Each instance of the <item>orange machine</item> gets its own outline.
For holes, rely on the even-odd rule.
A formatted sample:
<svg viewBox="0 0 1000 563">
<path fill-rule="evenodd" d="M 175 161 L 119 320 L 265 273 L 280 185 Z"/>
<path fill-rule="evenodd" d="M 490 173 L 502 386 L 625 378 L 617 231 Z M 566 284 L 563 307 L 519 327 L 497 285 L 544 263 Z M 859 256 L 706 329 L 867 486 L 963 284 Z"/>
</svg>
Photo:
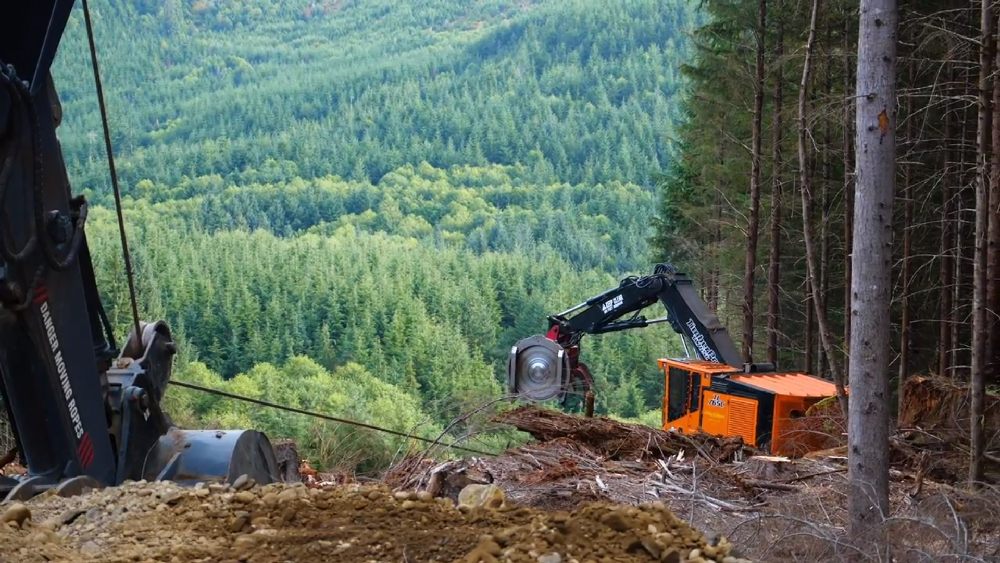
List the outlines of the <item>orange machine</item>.
<svg viewBox="0 0 1000 563">
<path fill-rule="evenodd" d="M 774 454 L 795 457 L 820 447 L 822 436 L 813 435 L 797 428 L 794 422 L 819 401 L 836 395 L 836 389 L 833 383 L 802 373 L 744 373 L 728 365 L 694 359 L 661 359 L 658 363 L 665 376 L 665 395 L 663 405 L 663 429 L 690 433 L 702 431 L 712 435 L 739 436 L 748 444 Z"/>
<path fill-rule="evenodd" d="M 716 315 L 700 297 L 687 276 L 668 264 L 658 264 L 651 275 L 627 277 L 614 287 L 550 318 L 548 333 L 520 340 L 511 348 L 507 366 L 509 393 L 532 401 L 546 401 L 557 397 L 563 405 L 577 386 L 582 386 L 586 415 L 593 413 L 593 379 L 587 367 L 580 359 L 580 342 L 583 337 L 667 323 L 681 336 L 686 353 L 689 342 L 697 359 L 665 359 L 658 362 L 665 375 L 666 391 L 663 403 L 663 427 L 689 433 L 701 430 L 716 435 L 741 436 L 747 443 L 774 454 L 799 455 L 820 446 L 822 436 L 812 433 L 793 422 L 819 401 L 836 395 L 835 385 L 804 373 L 779 373 L 774 363 L 746 363 Z M 667 311 L 666 317 L 647 320 L 640 312 L 658 301 Z"/>
</svg>

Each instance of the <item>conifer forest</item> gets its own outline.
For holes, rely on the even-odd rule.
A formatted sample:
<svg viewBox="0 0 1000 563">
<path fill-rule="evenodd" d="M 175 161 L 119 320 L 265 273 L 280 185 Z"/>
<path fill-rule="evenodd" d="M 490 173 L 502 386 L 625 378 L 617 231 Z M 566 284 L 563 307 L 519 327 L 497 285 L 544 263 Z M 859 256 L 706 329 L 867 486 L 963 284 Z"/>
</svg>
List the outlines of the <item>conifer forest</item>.
<svg viewBox="0 0 1000 563">
<path fill-rule="evenodd" d="M 889 432 L 903 411 L 902 387 L 909 378 L 937 376 L 968 387 L 968 479 L 982 480 L 994 437 L 982 420 L 1000 375 L 1000 11 L 991 1 L 829 0 L 92 0 L 91 7 L 142 317 L 167 320 L 180 344 L 174 379 L 495 452 L 525 439 L 520 433 L 467 425 L 466 413 L 506 393 L 506 358 L 514 341 L 546 330 L 548 317 L 667 261 L 688 274 L 746 359 L 820 376 L 851 392 L 838 398 L 852 460 L 852 526 L 863 526 L 872 506 L 888 506 Z M 83 17 L 75 10 L 52 71 L 65 116 L 58 130 L 73 188 L 93 204 L 87 230 L 102 296 L 118 335 L 128 334 L 132 316 Z M 403 440 L 173 387 L 166 406 L 178 423 L 214 427 L 254 427 L 295 441 L 317 466 L 385 467 Z M 584 353 L 598 392 L 595 415 L 661 426 L 665 375 L 656 360 L 685 354 L 680 338 L 666 324 L 587 338 Z"/>
</svg>

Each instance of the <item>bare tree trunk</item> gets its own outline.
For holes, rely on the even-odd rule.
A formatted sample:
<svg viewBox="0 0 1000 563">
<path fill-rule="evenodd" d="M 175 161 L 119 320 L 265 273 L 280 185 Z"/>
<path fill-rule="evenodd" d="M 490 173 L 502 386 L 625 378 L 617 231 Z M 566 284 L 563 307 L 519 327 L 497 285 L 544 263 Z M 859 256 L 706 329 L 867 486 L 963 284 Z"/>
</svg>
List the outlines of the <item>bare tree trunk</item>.
<svg viewBox="0 0 1000 563">
<path fill-rule="evenodd" d="M 713 312 L 719 313 L 720 279 L 720 259 L 719 254 L 721 245 L 722 233 L 722 212 L 724 185 L 721 185 L 717 188 L 714 209 L 713 250 L 711 261 L 711 265 L 709 305 Z M 724 150 L 724 143 L 720 143 L 718 150 L 718 156 L 720 167 L 724 164 L 725 155 Z"/>
<path fill-rule="evenodd" d="M 821 176 L 820 203 L 821 214 L 820 227 L 820 237 L 821 251 L 818 295 L 823 314 L 828 318 L 829 313 L 827 296 L 829 289 L 830 235 L 829 231 L 830 209 L 829 187 L 831 175 L 831 159 L 829 151 L 831 144 L 831 125 L 829 119 L 824 119 L 823 146 Z M 832 57 L 828 56 L 832 42 L 832 28 L 828 26 L 826 32 L 826 40 L 823 47 L 827 54 L 824 58 L 825 66 L 824 91 L 824 100 L 829 99 L 832 88 Z M 821 376 L 826 372 L 824 361 L 826 357 L 823 350 L 819 350 L 817 374 Z"/>
<path fill-rule="evenodd" d="M 973 321 L 970 398 L 970 465 L 969 482 L 975 487 L 983 478 L 983 457 L 985 450 L 984 417 L 987 357 L 987 343 L 989 336 L 987 313 L 987 242 L 989 227 L 990 166 L 989 145 L 992 135 L 992 109 L 990 105 L 993 86 L 991 73 L 993 33 L 992 0 L 981 0 L 981 20 L 978 107 L 977 157 L 976 168 L 976 193 L 973 292 Z"/>
<path fill-rule="evenodd" d="M 776 0 L 774 5 L 777 25 L 775 55 L 777 62 L 775 70 L 774 107 L 772 138 L 772 156 L 773 166 L 772 170 L 771 215 L 771 243 L 769 263 L 769 289 L 767 343 L 767 361 L 777 365 L 778 349 L 777 345 L 778 333 L 780 273 L 781 239 L 782 190 L 781 169 L 782 118 L 783 104 L 783 78 L 782 69 L 783 63 L 780 59 L 783 55 L 783 19 L 780 15 L 781 0 Z"/>
<path fill-rule="evenodd" d="M 945 166 L 942 193 L 940 264 L 939 272 L 941 289 L 939 320 L 939 374 L 945 376 L 950 373 L 952 354 L 951 324 L 952 312 L 952 278 L 953 270 L 951 254 L 954 248 L 953 243 L 954 231 L 952 227 L 954 199 L 953 189 L 955 156 L 953 150 L 955 110 L 954 103 L 950 102 L 945 107 Z M 954 59 L 954 42 L 950 40 L 947 54 L 948 82 L 952 89 L 957 79 Z"/>
<path fill-rule="evenodd" d="M 965 236 L 965 211 L 966 187 L 964 183 L 966 167 L 966 154 L 965 145 L 967 138 L 967 121 L 963 118 L 961 130 L 957 179 L 957 185 L 954 191 L 955 211 L 953 220 L 955 237 L 951 251 L 952 255 L 951 316 L 949 320 L 951 349 L 950 356 L 951 376 L 957 378 L 962 374 L 962 368 L 967 365 L 963 361 L 963 348 L 960 344 L 963 320 L 961 316 L 963 291 L 963 267 L 965 260 L 964 240 Z"/>
<path fill-rule="evenodd" d="M 805 347 L 804 372 L 815 375 L 814 363 L 815 319 L 814 294 L 812 276 L 807 274 L 804 287 L 805 293 Z M 812 229 L 813 205 L 812 196 L 810 192 L 806 195 L 807 199 L 804 212 L 810 219 L 804 219 L 803 235 L 807 245 L 813 240 Z"/>
<path fill-rule="evenodd" d="M 752 132 L 751 206 L 747 237 L 743 314 L 743 334 L 742 353 L 745 362 L 752 362 L 754 335 L 754 307 L 755 277 L 757 266 L 757 259 L 761 181 L 762 123 L 764 88 L 764 57 L 766 25 L 766 0 L 758 0 L 756 71 L 754 89 L 754 108 Z"/>
<path fill-rule="evenodd" d="M 900 360 L 897 392 L 898 412 L 902 412 L 904 397 L 903 391 L 909 368 L 910 362 L 911 327 L 911 305 L 912 249 L 913 199 L 913 190 L 911 177 L 912 167 L 907 158 L 907 162 L 904 166 L 903 183 L 904 217 L 903 224 L 902 290 Z M 914 110 L 913 95 L 907 98 L 906 146 L 909 152 L 913 153 L 915 115 Z M 909 85 L 915 85 L 916 66 L 915 58 L 911 52 L 908 68 Z"/>
<path fill-rule="evenodd" d="M 712 271 L 710 279 L 711 290 L 710 295 L 710 306 L 712 311 L 718 313 L 720 302 L 720 265 L 719 250 L 721 246 L 722 199 L 721 192 L 718 192 L 715 206 L 714 249 L 712 261 Z"/>
<path fill-rule="evenodd" d="M 987 259 L 988 276 L 987 299 L 990 337 L 987 346 L 987 360 L 989 364 L 987 372 L 988 381 L 1000 382 L 1000 321 L 998 317 L 1000 313 L 1000 80 L 993 79 L 993 119 L 990 179 L 989 232 Z M 993 49 L 995 54 L 995 68 L 1000 70 L 1000 52 L 997 48 L 996 35 L 994 35 Z M 1000 31 L 996 26 L 994 32 Z"/>
<path fill-rule="evenodd" d="M 844 296 L 844 325 L 843 344 L 845 351 L 845 357 L 849 352 L 849 347 L 851 339 L 851 302 L 853 221 L 854 207 L 853 170 L 852 166 L 854 143 L 851 125 L 853 123 L 852 114 L 855 103 L 844 103 L 843 136 L 843 158 L 845 203 L 844 212 L 844 259 L 845 263 Z M 845 14 L 842 31 L 843 41 L 842 49 L 843 57 L 843 85 L 845 96 L 852 92 L 851 83 L 851 78 L 856 72 L 856 67 L 850 63 L 849 57 L 852 47 L 849 38 L 849 29 L 851 18 Z"/>
<path fill-rule="evenodd" d="M 806 148 L 807 130 L 807 98 L 811 58 L 815 45 L 817 13 L 819 9 L 819 0 L 814 0 L 809 33 L 798 100 L 798 149 L 801 196 L 807 264 L 807 283 L 814 279 L 818 271 L 814 242 L 809 234 L 812 230 L 812 219 L 809 210 L 810 195 L 811 191 Z M 847 415 L 848 407 L 843 375 L 833 353 L 833 345 L 827 321 L 816 294 L 818 284 L 809 283 L 813 311 L 817 318 L 820 338 L 830 361 L 830 369 L 838 394 L 838 398 L 843 414 Z"/>
<path fill-rule="evenodd" d="M 880 524 L 888 514 L 889 390 L 888 379 L 891 291 L 896 103 L 895 85 L 897 9 L 895 0 L 860 0 L 856 98 L 856 188 L 854 223 L 852 289 L 852 327 L 849 362 L 851 393 L 848 429 L 850 536 L 857 540 Z"/>
</svg>

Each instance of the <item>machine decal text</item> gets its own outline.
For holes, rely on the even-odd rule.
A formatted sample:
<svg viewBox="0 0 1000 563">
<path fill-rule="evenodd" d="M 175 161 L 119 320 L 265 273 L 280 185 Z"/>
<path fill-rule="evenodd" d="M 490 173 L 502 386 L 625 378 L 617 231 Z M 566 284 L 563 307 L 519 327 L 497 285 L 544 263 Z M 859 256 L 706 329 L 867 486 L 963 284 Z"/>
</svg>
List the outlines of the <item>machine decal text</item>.
<svg viewBox="0 0 1000 563">
<path fill-rule="evenodd" d="M 81 439 L 84 432 L 82 423 L 70 383 L 67 369 L 61 353 L 60 346 L 47 301 L 44 301 L 40 308 L 49 343 L 57 369 L 61 386 L 73 424 L 77 440 Z"/>
<path fill-rule="evenodd" d="M 711 406 L 720 408 L 724 407 L 725 403 L 717 393 L 709 402 Z"/>
<path fill-rule="evenodd" d="M 606 314 L 607 313 L 616 309 L 622 305 L 624 301 L 624 297 L 621 295 L 617 295 L 612 299 L 605 302 L 602 306 L 602 312 Z"/>
<path fill-rule="evenodd" d="M 707 341 L 697 328 L 693 319 L 688 319 L 685 324 L 691 333 L 690 336 L 692 342 L 702 356 L 704 360 L 719 363 L 721 362 L 713 349 L 709 346 Z"/>
</svg>

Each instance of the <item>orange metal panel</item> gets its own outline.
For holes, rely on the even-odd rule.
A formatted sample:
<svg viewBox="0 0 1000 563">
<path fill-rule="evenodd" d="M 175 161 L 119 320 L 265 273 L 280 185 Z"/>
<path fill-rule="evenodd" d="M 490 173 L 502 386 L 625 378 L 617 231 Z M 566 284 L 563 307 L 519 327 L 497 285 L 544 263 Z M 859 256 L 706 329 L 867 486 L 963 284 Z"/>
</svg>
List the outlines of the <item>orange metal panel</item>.
<svg viewBox="0 0 1000 563">
<path fill-rule="evenodd" d="M 765 374 L 733 375 L 730 379 L 779 395 L 785 395 L 797 397 L 828 397 L 836 395 L 836 388 L 833 383 L 802 373 L 786 373 L 782 374 Z"/>
<path fill-rule="evenodd" d="M 794 458 L 801 456 L 811 451 L 822 449 L 827 439 L 827 431 L 821 426 L 817 427 L 816 422 L 804 417 L 811 407 L 822 399 L 816 398 L 778 396 L 775 401 L 772 446 L 773 453 Z"/>
<path fill-rule="evenodd" d="M 708 362 L 696 359 L 668 359 L 662 358 L 658 360 L 658 365 L 661 370 L 665 370 L 672 366 L 683 369 L 687 369 L 703 373 L 719 374 L 720 373 L 741 373 L 731 366 L 713 362 Z"/>
<path fill-rule="evenodd" d="M 731 397 L 729 400 L 729 407 L 728 434 L 732 436 L 741 436 L 745 443 L 756 447 L 757 402 L 753 400 L 737 397 Z"/>
<path fill-rule="evenodd" d="M 730 406 L 729 396 L 708 392 L 703 395 L 702 404 L 702 427 L 706 433 L 713 435 L 728 435 L 729 426 L 728 422 L 730 415 L 729 405 Z"/>
</svg>

